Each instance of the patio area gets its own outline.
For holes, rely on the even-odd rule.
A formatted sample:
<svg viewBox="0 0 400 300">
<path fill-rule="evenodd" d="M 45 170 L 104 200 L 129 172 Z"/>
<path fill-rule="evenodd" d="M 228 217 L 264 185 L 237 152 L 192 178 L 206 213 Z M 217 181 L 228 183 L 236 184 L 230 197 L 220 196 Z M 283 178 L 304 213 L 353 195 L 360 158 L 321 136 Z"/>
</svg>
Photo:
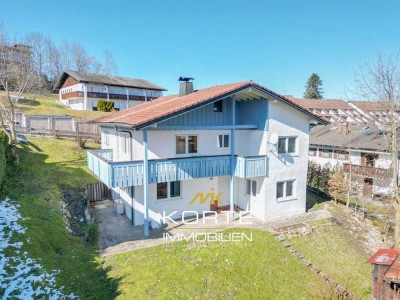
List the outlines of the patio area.
<svg viewBox="0 0 400 300">
<path fill-rule="evenodd" d="M 182 220 L 178 221 L 179 225 L 169 221 L 164 227 L 151 230 L 148 237 L 143 237 L 143 226 L 132 226 L 129 219 L 124 215 L 117 215 L 114 206 L 113 201 L 109 200 L 94 202 L 93 209 L 95 220 L 98 224 L 99 232 L 99 247 L 102 255 L 104 256 L 151 247 L 171 242 L 164 239 L 165 233 L 172 237 L 181 233 L 189 234 L 192 232 L 199 232 L 203 233 L 216 232 L 236 227 L 266 230 L 274 234 L 282 231 L 285 227 L 300 226 L 308 221 L 330 218 L 330 213 L 323 209 L 321 210 L 311 211 L 301 215 L 269 221 L 264 223 L 251 216 L 250 214 L 244 215 L 241 223 L 239 219 L 239 213 L 235 213 L 235 220 L 229 220 L 229 212 L 225 212 L 218 214 L 216 220 L 209 216 L 202 218 L 199 214 L 199 218 L 194 217 L 185 219 L 185 224 L 182 224 Z M 252 223 L 248 225 L 243 224 L 246 222 Z"/>
</svg>

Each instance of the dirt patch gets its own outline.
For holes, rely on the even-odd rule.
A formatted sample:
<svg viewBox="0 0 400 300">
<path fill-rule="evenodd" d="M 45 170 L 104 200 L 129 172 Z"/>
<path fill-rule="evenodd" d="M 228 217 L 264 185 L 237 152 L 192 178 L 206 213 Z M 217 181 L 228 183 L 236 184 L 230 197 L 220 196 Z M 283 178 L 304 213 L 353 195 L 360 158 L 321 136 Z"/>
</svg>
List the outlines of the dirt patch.
<svg viewBox="0 0 400 300">
<path fill-rule="evenodd" d="M 87 222 L 85 212 L 87 205 L 87 198 L 84 189 L 63 189 L 63 194 L 62 205 L 61 209 L 63 213 L 65 219 L 66 227 L 70 233 L 76 236 L 82 237 L 86 235 L 87 229 Z"/>
</svg>

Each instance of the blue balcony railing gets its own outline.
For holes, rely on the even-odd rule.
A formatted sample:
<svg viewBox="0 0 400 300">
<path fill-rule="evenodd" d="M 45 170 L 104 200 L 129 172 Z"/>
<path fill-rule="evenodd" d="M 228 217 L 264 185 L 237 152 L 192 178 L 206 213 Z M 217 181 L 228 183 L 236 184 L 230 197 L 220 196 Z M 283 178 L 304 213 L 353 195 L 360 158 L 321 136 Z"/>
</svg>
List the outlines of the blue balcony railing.
<svg viewBox="0 0 400 300">
<path fill-rule="evenodd" d="M 231 162 L 229 154 L 224 156 L 189 157 L 160 160 L 149 160 L 149 165 L 148 180 L 150 184 L 160 182 L 165 182 L 203 178 L 225 176 L 230 176 Z M 109 187 L 118 187 L 137 186 L 143 184 L 144 166 L 143 161 L 115 162 L 112 161 L 113 154 L 111 150 L 88 150 L 87 155 L 88 167 L 95 175 Z M 267 175 L 267 156 L 257 156 L 255 157 L 235 157 L 235 176 L 243 178 L 247 178 Z"/>
</svg>

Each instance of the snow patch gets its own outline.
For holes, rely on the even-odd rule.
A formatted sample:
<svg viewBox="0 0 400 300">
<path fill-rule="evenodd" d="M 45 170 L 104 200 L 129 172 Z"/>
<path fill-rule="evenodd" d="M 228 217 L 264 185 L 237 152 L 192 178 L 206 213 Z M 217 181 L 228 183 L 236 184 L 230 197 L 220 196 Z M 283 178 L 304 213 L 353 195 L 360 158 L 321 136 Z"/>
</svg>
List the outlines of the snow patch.
<svg viewBox="0 0 400 300">
<path fill-rule="evenodd" d="M 11 240 L 14 234 L 25 234 L 25 229 L 18 222 L 21 217 L 19 210 L 19 205 L 11 203 L 10 199 L 8 198 L 0 202 L 0 299 L 35 299 L 39 298 L 54 299 L 75 299 L 79 298 L 75 294 L 65 295 L 63 292 L 63 287 L 57 288 L 55 281 L 55 277 L 60 271 L 54 270 L 50 273 L 44 270 L 43 266 L 34 259 L 28 257 L 28 253 L 20 250 L 24 243 L 20 241 L 12 243 Z M 11 253 L 15 253 L 11 257 L 4 252 Z"/>
</svg>

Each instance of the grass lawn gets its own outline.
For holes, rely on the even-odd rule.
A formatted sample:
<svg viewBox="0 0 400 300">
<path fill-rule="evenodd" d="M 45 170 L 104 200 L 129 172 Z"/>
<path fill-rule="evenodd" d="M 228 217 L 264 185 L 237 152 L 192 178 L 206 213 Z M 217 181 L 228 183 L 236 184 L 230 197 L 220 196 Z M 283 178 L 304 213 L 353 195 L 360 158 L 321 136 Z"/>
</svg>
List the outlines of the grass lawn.
<svg viewBox="0 0 400 300">
<path fill-rule="evenodd" d="M 118 288 L 119 295 L 118 299 L 131 299 L 133 295 L 138 299 L 280 299 L 308 299 L 321 298 L 326 287 L 322 281 L 306 267 L 296 260 L 273 236 L 266 232 L 253 229 L 253 242 L 245 241 L 233 243 L 216 242 L 208 244 L 202 243 L 179 242 L 131 252 L 124 253 L 108 257 L 105 265 L 109 268 L 108 274 L 112 277 L 120 280 Z"/>
<path fill-rule="evenodd" d="M 370 256 L 362 250 L 354 238 L 348 234 L 347 230 L 329 220 L 322 220 L 309 223 L 318 227 L 318 233 L 314 232 L 306 236 L 291 238 L 289 241 L 302 255 L 329 276 L 348 288 L 357 298 L 364 299 L 371 299 L 371 275 L 372 267 L 366 261 Z"/>
<path fill-rule="evenodd" d="M 56 280 L 58 286 L 63 286 L 66 294 L 73 293 L 84 299 L 111 299 L 116 295 L 117 279 L 109 279 L 101 268 L 96 245 L 91 245 L 82 238 L 74 237 L 67 231 L 60 208 L 60 200 L 62 196 L 62 188 L 72 188 L 81 187 L 96 181 L 85 166 L 86 162 L 85 152 L 76 148 L 76 141 L 30 137 L 31 144 L 20 145 L 20 153 L 21 163 L 17 170 L 8 170 L 8 176 L 5 180 L 3 190 L 3 197 L 7 195 L 16 203 L 20 204 L 20 212 L 23 218 L 20 223 L 26 230 L 26 235 L 13 237 L 17 240 L 26 241 L 20 250 L 28 252 L 30 257 L 38 260 L 47 271 L 59 270 Z M 26 242 L 29 237 L 29 243 Z"/>
<path fill-rule="evenodd" d="M 17 106 L 17 110 L 25 111 L 23 112 L 27 115 L 38 114 L 45 115 L 43 114 L 52 115 L 69 115 L 78 118 L 87 120 L 91 120 L 108 114 L 110 114 L 106 112 L 94 111 L 86 111 L 72 110 L 67 108 L 60 104 L 58 100 L 58 94 L 50 94 L 46 96 L 28 95 L 24 95 L 26 98 L 26 100 L 21 100 Z"/>
</svg>

